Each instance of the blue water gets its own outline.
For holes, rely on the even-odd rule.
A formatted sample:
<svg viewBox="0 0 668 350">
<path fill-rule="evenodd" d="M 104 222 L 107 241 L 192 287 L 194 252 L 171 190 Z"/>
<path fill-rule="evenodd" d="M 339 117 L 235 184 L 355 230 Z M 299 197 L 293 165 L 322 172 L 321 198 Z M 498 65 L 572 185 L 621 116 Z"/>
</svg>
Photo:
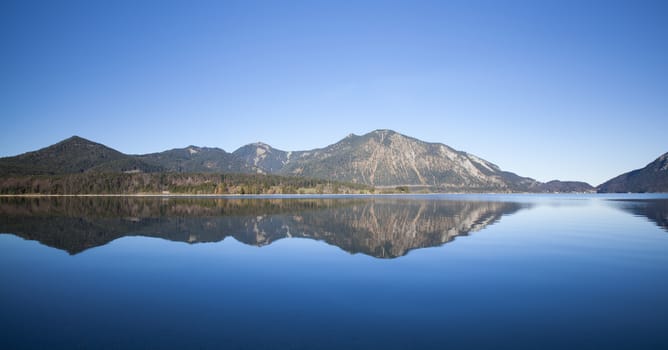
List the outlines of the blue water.
<svg viewBox="0 0 668 350">
<path fill-rule="evenodd" d="M 587 348 L 650 349 L 668 348 L 668 196 L 628 195 L 604 196 L 462 195 L 456 196 L 364 197 L 328 199 L 171 199 L 149 198 L 103 199 L 0 199 L 0 240 L 0 349 L 439 349 L 452 348 L 485 349 Z"/>
</svg>

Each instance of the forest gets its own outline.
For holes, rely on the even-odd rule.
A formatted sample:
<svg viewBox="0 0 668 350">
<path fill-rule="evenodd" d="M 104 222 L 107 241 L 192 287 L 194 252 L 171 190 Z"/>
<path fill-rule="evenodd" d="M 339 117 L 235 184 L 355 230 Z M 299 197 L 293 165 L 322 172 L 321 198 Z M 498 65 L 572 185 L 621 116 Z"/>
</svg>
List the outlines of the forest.
<svg viewBox="0 0 668 350">
<path fill-rule="evenodd" d="M 262 174 L 238 174 L 168 173 L 91 173 L 57 175 L 13 176 L 0 176 L 0 195 L 27 195 L 31 194 L 50 195 L 120 194 L 191 194 L 195 195 L 206 194 L 220 195 L 229 194 L 366 194 L 375 193 L 375 188 L 365 185 L 299 177 L 290 177 Z"/>
</svg>

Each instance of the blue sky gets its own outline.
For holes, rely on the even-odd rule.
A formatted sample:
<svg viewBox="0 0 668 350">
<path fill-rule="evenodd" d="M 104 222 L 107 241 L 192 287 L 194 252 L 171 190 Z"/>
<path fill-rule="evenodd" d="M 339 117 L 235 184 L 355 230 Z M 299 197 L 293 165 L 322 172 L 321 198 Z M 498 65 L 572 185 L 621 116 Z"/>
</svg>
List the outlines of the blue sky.
<svg viewBox="0 0 668 350">
<path fill-rule="evenodd" d="M 2 120 L 1 157 L 38 149 L 75 134 L 128 153 L 147 153 L 191 145 L 219 147 L 229 151 L 258 140 L 283 150 L 301 150 L 327 146 L 352 133 L 361 134 L 384 127 L 427 141 L 440 142 L 487 159 L 507 170 L 543 181 L 554 179 L 587 181 L 595 185 L 621 173 L 643 166 L 668 150 L 668 1 L 171 1 L 4 1 L 0 5 L 0 116 Z"/>
</svg>

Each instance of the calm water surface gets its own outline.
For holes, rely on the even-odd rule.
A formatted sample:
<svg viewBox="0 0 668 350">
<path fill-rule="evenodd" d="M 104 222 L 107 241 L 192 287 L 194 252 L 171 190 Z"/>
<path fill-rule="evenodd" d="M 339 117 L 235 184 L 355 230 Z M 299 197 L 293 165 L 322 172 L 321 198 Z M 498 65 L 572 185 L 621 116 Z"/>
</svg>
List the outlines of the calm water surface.
<svg viewBox="0 0 668 350">
<path fill-rule="evenodd" d="M 235 199 L 209 198 L 0 198 L 0 349 L 438 349 L 453 348 L 484 349 L 590 348 L 649 349 L 668 348 L 668 195 L 567 196 L 501 195 L 273 198 Z"/>
</svg>

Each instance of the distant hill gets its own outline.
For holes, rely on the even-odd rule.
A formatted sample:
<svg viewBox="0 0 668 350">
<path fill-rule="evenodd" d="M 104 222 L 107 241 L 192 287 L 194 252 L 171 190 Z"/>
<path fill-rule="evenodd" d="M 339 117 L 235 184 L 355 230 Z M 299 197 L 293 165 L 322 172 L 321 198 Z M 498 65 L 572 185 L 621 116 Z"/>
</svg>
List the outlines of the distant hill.
<svg viewBox="0 0 668 350">
<path fill-rule="evenodd" d="M 43 175 L 66 174 L 90 172 L 156 172 L 164 170 L 161 166 L 148 164 L 137 158 L 117 151 L 108 147 L 77 136 L 73 136 L 46 148 L 12 157 L 0 158 L 0 175 Z"/>
<path fill-rule="evenodd" d="M 602 184 L 597 187 L 598 192 L 602 193 L 651 192 L 668 192 L 668 153 L 665 153 L 642 169 L 638 169 L 618 176 Z"/>
<path fill-rule="evenodd" d="M 541 192 L 556 193 L 571 193 L 575 192 L 580 193 L 590 192 L 594 192 L 597 190 L 595 188 L 587 183 L 583 182 L 573 181 L 564 181 L 554 180 L 540 185 Z"/>
<path fill-rule="evenodd" d="M 243 160 L 219 148 L 189 146 L 185 148 L 174 149 L 157 153 L 136 156 L 136 158 L 154 166 L 163 168 L 168 172 L 211 173 L 249 173 L 256 172 L 257 168 L 248 164 Z"/>
<path fill-rule="evenodd" d="M 456 150 L 444 144 L 426 142 L 389 130 L 376 130 L 360 136 L 352 134 L 327 147 L 305 151 L 283 151 L 260 142 L 243 146 L 231 153 L 218 148 L 192 146 L 143 155 L 127 155 L 100 144 L 75 136 L 43 149 L 12 157 L 0 158 L 0 176 L 55 175 L 86 173 L 175 173 L 252 174 L 256 173 L 299 177 L 380 187 L 383 191 L 397 187 L 419 190 L 450 192 L 583 192 L 594 191 L 587 183 L 554 181 L 544 183 L 500 169 L 497 165 L 471 154 Z"/>
</svg>

